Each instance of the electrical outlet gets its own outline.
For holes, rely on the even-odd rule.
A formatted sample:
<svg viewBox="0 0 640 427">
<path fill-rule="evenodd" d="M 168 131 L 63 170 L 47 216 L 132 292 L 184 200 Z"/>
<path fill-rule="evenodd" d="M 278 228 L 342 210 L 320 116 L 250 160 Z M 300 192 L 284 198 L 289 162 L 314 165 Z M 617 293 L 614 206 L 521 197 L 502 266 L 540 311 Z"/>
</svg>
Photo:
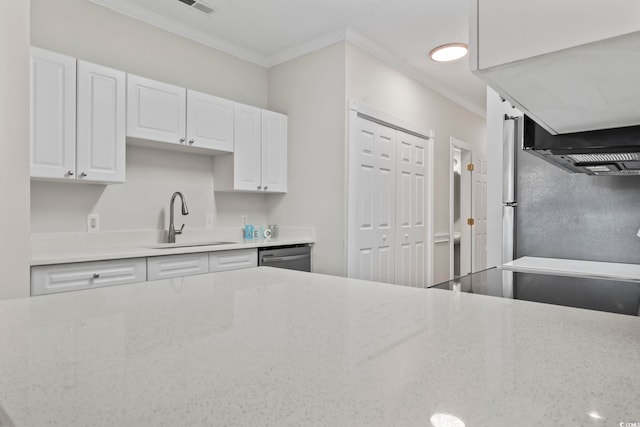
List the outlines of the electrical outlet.
<svg viewBox="0 0 640 427">
<path fill-rule="evenodd" d="M 98 214 L 89 214 L 87 218 L 87 231 L 91 233 L 99 231 L 100 227 L 99 216 Z"/>
<path fill-rule="evenodd" d="M 248 221 L 248 216 L 246 215 L 242 215 L 241 218 L 243 228 L 247 223 Z"/>
<path fill-rule="evenodd" d="M 214 220 L 214 215 L 210 213 L 206 215 L 206 223 L 205 221 L 206 227 L 207 229 L 211 229 L 213 228 Z"/>
</svg>

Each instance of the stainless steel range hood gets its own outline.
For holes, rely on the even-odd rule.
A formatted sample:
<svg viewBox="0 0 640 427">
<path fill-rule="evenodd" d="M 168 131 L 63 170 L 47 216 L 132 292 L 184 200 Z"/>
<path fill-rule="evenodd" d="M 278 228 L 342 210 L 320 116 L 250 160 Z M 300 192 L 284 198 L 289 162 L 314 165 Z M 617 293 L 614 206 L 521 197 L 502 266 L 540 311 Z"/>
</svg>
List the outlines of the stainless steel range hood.
<svg viewBox="0 0 640 427">
<path fill-rule="evenodd" d="M 583 173 L 591 175 L 620 175 L 629 176 L 640 175 L 640 126 L 633 126 L 610 129 L 554 135 L 551 134 L 529 117 L 525 115 L 524 122 L 524 138 L 523 149 L 547 161 L 568 171 L 576 173 Z"/>
</svg>

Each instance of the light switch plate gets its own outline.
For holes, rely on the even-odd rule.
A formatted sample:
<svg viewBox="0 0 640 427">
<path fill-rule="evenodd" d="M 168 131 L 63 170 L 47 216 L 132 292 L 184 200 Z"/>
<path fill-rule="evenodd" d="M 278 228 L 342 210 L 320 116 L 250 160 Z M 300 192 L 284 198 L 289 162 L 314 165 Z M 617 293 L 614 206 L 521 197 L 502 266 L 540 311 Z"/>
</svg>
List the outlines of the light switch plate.
<svg viewBox="0 0 640 427">
<path fill-rule="evenodd" d="M 90 234 L 91 233 L 99 231 L 100 227 L 99 215 L 97 214 L 89 214 L 87 217 L 87 230 Z"/>
</svg>

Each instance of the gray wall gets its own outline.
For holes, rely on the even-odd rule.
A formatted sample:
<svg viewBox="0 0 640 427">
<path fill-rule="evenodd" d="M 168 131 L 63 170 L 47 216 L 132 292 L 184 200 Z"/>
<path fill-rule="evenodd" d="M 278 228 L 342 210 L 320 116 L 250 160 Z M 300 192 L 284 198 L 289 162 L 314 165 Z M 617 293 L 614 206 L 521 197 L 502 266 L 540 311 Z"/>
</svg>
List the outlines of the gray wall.
<svg viewBox="0 0 640 427">
<path fill-rule="evenodd" d="M 531 256 L 628 263 L 640 263 L 640 238 L 636 237 L 640 222 L 640 177 L 601 177 L 569 173 L 531 154 L 520 151 L 518 155 L 518 196 L 516 257 Z"/>
</svg>

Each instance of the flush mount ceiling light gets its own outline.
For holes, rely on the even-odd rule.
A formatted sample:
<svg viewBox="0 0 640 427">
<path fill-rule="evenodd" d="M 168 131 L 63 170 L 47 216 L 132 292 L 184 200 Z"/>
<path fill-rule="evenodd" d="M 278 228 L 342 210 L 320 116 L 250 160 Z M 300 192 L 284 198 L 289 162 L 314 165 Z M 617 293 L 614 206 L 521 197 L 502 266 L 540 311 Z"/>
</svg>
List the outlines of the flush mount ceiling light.
<svg viewBox="0 0 640 427">
<path fill-rule="evenodd" d="M 439 46 L 435 48 L 429 53 L 429 57 L 433 60 L 437 62 L 446 62 L 455 60 L 459 59 L 463 57 L 467 54 L 468 50 L 468 46 L 463 43 L 450 43 Z"/>
</svg>

